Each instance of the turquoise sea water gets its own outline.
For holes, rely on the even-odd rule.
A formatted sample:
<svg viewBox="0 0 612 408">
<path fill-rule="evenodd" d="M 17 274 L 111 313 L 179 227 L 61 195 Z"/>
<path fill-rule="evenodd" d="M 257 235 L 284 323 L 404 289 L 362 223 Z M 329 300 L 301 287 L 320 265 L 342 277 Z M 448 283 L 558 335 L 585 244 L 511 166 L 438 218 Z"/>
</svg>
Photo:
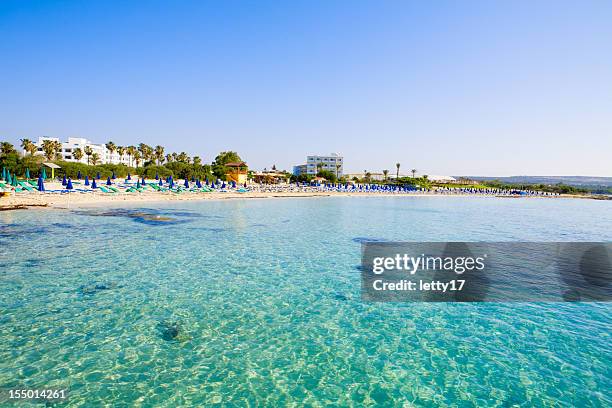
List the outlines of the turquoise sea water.
<svg viewBox="0 0 612 408">
<path fill-rule="evenodd" d="M 105 214 L 102 209 L 0 212 L 0 387 L 70 388 L 69 406 L 260 406 L 264 405 L 357 406 L 612 406 L 612 304 L 533 303 L 529 304 L 367 304 L 360 301 L 360 240 L 368 239 L 452 241 L 612 241 L 612 203 L 592 200 L 439 197 L 329 198 L 179 202 L 121 207 Z M 156 221 L 138 211 L 168 217 L 168 222 Z"/>
</svg>

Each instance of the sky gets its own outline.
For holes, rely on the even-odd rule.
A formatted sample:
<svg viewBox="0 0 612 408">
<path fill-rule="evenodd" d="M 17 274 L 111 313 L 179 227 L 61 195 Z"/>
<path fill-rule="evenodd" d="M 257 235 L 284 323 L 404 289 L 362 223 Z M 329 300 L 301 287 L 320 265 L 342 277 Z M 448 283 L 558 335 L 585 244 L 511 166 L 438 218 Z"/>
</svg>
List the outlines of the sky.
<svg viewBox="0 0 612 408">
<path fill-rule="evenodd" d="M 0 5 L 0 139 L 18 144 L 21 137 L 36 140 L 39 136 L 84 137 L 100 144 L 111 140 L 119 145 L 161 144 L 169 151 L 185 151 L 210 163 L 219 151 L 236 150 L 254 169 L 275 166 L 285 169 L 304 162 L 307 155 L 337 152 L 345 156 L 345 172 L 380 172 L 401 163 L 402 173 L 414 168 L 424 175 L 575 175 L 612 176 L 612 2 L 608 1 L 320 1 L 61 1 L 1 0 Z"/>
</svg>

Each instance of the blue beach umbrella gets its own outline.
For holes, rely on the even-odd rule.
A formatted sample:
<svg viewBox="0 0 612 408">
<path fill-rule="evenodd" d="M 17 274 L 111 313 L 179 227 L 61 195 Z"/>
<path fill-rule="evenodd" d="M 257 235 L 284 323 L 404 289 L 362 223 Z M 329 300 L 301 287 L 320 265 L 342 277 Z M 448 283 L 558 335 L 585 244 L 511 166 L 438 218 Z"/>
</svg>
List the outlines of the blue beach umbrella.
<svg viewBox="0 0 612 408">
<path fill-rule="evenodd" d="M 112 185 L 111 179 L 109 176 L 107 179 L 106 185 L 108 185 L 108 186 Z"/>
<path fill-rule="evenodd" d="M 198 188 L 202 188 L 202 185 L 199 179 L 197 179 L 196 182 L 196 187 Z"/>
<path fill-rule="evenodd" d="M 172 188 L 174 187 L 174 182 L 172 178 L 170 177 L 169 183 L 169 187 Z"/>
<path fill-rule="evenodd" d="M 207 176 L 205 179 L 205 183 L 208 187 L 209 183 L 209 180 Z"/>
<path fill-rule="evenodd" d="M 129 172 L 128 172 L 127 176 L 127 180 L 131 180 L 131 176 Z"/>
<path fill-rule="evenodd" d="M 223 189 L 227 188 L 226 187 L 226 185 L 224 181 L 221 187 Z"/>
<path fill-rule="evenodd" d="M 77 174 L 77 178 L 79 181 L 82 177 L 82 173 L 81 175 L 80 169 Z"/>
<path fill-rule="evenodd" d="M 163 182 L 160 178 L 158 184 L 159 186 L 163 186 Z"/>
<path fill-rule="evenodd" d="M 143 186 L 146 185 L 146 181 L 144 177 L 142 179 L 142 184 Z"/>
<path fill-rule="evenodd" d="M 136 188 L 137 188 L 137 189 L 141 187 L 140 180 L 138 177 Z"/>
<path fill-rule="evenodd" d="M 25 177 L 26 179 L 30 179 L 30 173 L 29 168 L 26 168 L 25 173 Z"/>
<path fill-rule="evenodd" d="M 187 178 L 185 178 L 184 183 L 185 188 L 189 188 L 189 183 Z"/>
<path fill-rule="evenodd" d="M 92 181 L 91 187 L 92 189 L 96 189 L 97 187 L 96 181 L 95 178 Z"/>
<path fill-rule="evenodd" d="M 243 186 L 245 188 L 247 188 L 247 183 L 245 182 Z"/>
<path fill-rule="evenodd" d="M 116 179 L 116 176 L 114 171 L 113 170 L 111 178 L 114 180 Z"/>
<path fill-rule="evenodd" d="M 237 186 L 235 181 L 233 181 L 232 184 L 233 184 L 233 188 L 237 188 L 235 187 Z"/>
<path fill-rule="evenodd" d="M 210 187 L 214 189 L 216 187 L 214 182 L 215 181 L 211 182 Z"/>
<path fill-rule="evenodd" d="M 72 182 L 70 178 L 69 178 L 67 182 L 66 189 L 68 190 L 72 190 L 74 188 Z"/>
<path fill-rule="evenodd" d="M 191 178 L 191 182 L 195 182 L 195 178 L 193 175 Z"/>
<path fill-rule="evenodd" d="M 38 180 L 38 191 L 44 192 L 45 190 L 44 183 L 44 179 L 41 177 L 39 177 Z"/>
<path fill-rule="evenodd" d="M 62 185 L 65 186 L 67 185 L 67 182 L 66 175 L 64 174 L 62 182 Z"/>
<path fill-rule="evenodd" d="M 159 175 L 157 171 L 156 170 L 155 179 L 155 180 L 159 180 Z"/>
<path fill-rule="evenodd" d="M 96 179 L 100 180 L 101 178 L 100 172 L 97 172 Z"/>
<path fill-rule="evenodd" d="M 89 186 L 90 185 L 88 176 L 86 174 L 84 184 L 85 186 Z"/>
</svg>

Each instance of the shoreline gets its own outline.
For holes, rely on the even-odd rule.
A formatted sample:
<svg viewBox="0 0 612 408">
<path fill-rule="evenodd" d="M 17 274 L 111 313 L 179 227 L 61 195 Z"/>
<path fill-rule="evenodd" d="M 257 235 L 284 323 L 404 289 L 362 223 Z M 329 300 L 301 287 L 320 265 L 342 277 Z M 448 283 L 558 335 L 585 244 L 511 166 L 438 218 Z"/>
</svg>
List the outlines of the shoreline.
<svg viewBox="0 0 612 408">
<path fill-rule="evenodd" d="M 465 197 L 531 199 L 566 199 L 570 198 L 581 199 L 597 199 L 602 200 L 609 199 L 577 195 L 565 195 L 549 197 L 517 196 L 505 196 L 466 194 L 423 193 L 407 194 L 342 192 L 247 192 L 243 193 L 229 192 L 189 193 L 178 194 L 166 193 L 112 194 L 94 192 L 85 194 L 79 193 L 55 194 L 34 194 L 14 195 L 0 199 L 0 211 L 8 211 L 28 209 L 52 209 L 90 207 L 121 204 L 181 201 L 197 201 L 210 200 L 217 201 L 224 200 L 304 198 L 333 197 L 395 197 L 399 198 L 426 197 Z"/>
</svg>

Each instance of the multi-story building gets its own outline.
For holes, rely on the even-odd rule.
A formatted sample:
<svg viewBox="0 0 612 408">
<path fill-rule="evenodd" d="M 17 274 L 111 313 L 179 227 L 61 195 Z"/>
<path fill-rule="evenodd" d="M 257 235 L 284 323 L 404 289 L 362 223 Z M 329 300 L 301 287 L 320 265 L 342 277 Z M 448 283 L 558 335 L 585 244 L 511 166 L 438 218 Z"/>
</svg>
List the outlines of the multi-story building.
<svg viewBox="0 0 612 408">
<path fill-rule="evenodd" d="M 319 156 L 317 155 L 307 156 L 306 164 L 302 165 L 294 166 L 294 174 L 297 175 L 301 174 L 316 175 L 321 170 L 329 171 L 335 174 L 339 177 L 342 177 L 343 173 L 343 157 L 336 153 L 332 153 L 328 156 Z"/>
<path fill-rule="evenodd" d="M 115 151 L 111 154 L 104 144 L 96 144 L 84 138 L 68 138 L 66 142 L 60 142 L 60 138 L 48 137 L 39 137 L 38 142 L 34 144 L 37 146 L 37 152 L 34 154 L 41 155 L 45 154 L 42 148 L 44 140 L 56 141 L 61 143 L 62 147 L 58 155 L 63 160 L 71 162 L 77 162 L 73 155 L 76 148 L 80 149 L 83 154 L 79 162 L 86 163 L 88 162 L 88 157 L 85 153 L 85 148 L 87 147 L 91 148 L 92 152 L 98 155 L 100 164 L 129 164 L 129 158 L 126 154 L 122 157 Z"/>
</svg>

